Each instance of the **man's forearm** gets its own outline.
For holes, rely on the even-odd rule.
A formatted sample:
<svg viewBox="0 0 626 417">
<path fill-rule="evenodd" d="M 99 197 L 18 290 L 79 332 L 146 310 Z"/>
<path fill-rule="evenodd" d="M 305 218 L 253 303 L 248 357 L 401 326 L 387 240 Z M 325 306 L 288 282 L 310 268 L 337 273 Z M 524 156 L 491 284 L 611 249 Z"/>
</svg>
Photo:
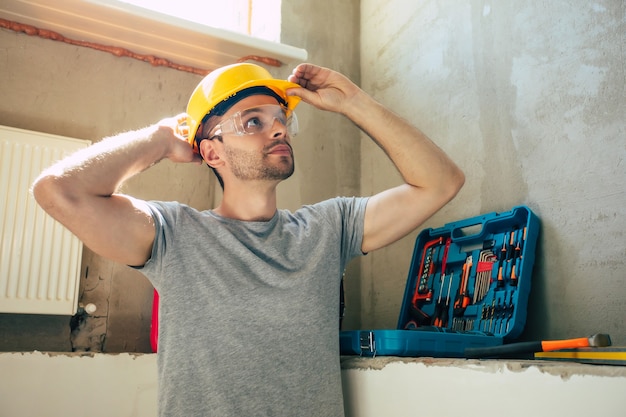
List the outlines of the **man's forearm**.
<svg viewBox="0 0 626 417">
<path fill-rule="evenodd" d="M 165 155 L 165 147 L 162 141 L 154 140 L 155 128 L 149 127 L 144 129 L 125 133 L 105 139 L 58 162 L 43 172 L 40 178 L 53 178 L 59 185 L 63 184 L 69 191 L 99 196 L 108 196 L 114 193 L 124 181 L 147 168 L 162 159 Z"/>
<path fill-rule="evenodd" d="M 295 68 L 288 80 L 298 84 L 302 87 L 288 90 L 288 94 L 298 96 L 304 101 L 319 109 L 341 113 L 367 133 L 385 152 L 402 175 L 405 183 L 377 193 L 369 198 L 365 213 L 363 242 L 361 247 L 362 251 L 367 252 L 383 247 L 398 240 L 415 229 L 455 196 L 464 183 L 464 176 L 462 172 L 450 158 L 421 131 L 387 109 L 368 95 L 345 76 L 329 69 L 310 64 L 301 64 Z"/>
</svg>

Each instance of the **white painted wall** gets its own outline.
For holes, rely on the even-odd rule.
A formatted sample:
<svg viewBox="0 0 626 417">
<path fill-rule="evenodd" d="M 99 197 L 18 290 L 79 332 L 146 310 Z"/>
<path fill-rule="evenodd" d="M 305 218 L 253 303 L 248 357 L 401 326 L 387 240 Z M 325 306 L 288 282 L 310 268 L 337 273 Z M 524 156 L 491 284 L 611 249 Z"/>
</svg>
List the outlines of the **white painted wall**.
<svg viewBox="0 0 626 417">
<path fill-rule="evenodd" d="M 157 385 L 156 354 L 143 355 L 123 354 L 116 355 L 98 354 L 91 356 L 83 356 L 67 354 L 33 352 L 31 353 L 0 353 L 0 417 L 154 417 L 157 411 Z"/>
<path fill-rule="evenodd" d="M 484 362 L 425 358 L 402 361 L 395 358 L 368 359 L 353 357 L 343 359 L 343 374 L 346 417 L 417 416 L 439 416 L 514 417 L 518 416 L 623 417 L 626 406 L 626 367 L 551 364 L 539 367 L 531 363 L 492 361 Z M 152 417 L 156 416 L 156 354 L 97 354 L 86 356 L 33 352 L 29 353 L 0 353 L 0 417 Z"/>
<path fill-rule="evenodd" d="M 348 417 L 370 417 L 391 416 L 398 417 L 421 416 L 454 417 L 464 416 L 489 417 L 565 416 L 570 417 L 611 416 L 624 417 L 626 408 L 626 368 L 595 367 L 591 365 L 544 365 L 540 367 L 527 362 L 440 360 L 418 359 L 404 363 L 388 357 L 385 366 L 379 370 L 347 369 L 343 371 L 344 393 Z M 367 361 L 359 358 L 354 360 L 360 366 L 367 365 Z"/>
</svg>

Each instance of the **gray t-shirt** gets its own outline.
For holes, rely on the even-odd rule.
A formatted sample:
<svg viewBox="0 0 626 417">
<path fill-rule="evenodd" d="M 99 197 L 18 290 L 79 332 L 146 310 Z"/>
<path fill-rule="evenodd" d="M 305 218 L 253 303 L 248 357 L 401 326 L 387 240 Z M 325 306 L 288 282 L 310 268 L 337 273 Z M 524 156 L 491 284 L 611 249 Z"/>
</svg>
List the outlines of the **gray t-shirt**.
<svg viewBox="0 0 626 417">
<path fill-rule="evenodd" d="M 171 202 L 150 202 L 157 229 L 151 258 L 141 270 L 154 285 L 160 296 L 158 353 L 159 409 L 160 416 L 344 416 L 339 357 L 338 327 L 340 279 L 349 260 L 361 254 L 366 198 L 335 198 L 291 212 L 280 209 L 268 222 L 244 222 L 221 217 L 210 211 L 200 212 L 182 204 Z"/>
</svg>

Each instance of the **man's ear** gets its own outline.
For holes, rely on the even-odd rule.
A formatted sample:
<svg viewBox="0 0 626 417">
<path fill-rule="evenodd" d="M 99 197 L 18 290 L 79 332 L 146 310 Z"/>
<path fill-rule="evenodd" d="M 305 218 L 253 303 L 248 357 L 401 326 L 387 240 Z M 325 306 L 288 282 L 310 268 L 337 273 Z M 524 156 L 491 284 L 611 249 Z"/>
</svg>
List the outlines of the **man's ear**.
<svg viewBox="0 0 626 417">
<path fill-rule="evenodd" d="M 224 160 L 220 157 L 220 153 L 217 147 L 218 147 L 217 143 L 221 143 L 217 138 L 212 140 L 203 140 L 200 144 L 200 154 L 209 167 L 216 168 L 220 167 L 224 164 Z"/>
</svg>

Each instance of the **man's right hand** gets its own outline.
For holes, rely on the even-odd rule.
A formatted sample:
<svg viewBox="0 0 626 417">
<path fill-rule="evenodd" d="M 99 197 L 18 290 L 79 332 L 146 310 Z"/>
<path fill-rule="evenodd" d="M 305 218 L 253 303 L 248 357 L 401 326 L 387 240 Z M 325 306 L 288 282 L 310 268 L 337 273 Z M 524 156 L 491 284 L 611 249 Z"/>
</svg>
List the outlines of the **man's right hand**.
<svg viewBox="0 0 626 417">
<path fill-rule="evenodd" d="M 177 141 L 172 141 L 169 152 L 167 152 L 166 157 L 174 162 L 187 163 L 202 163 L 202 159 L 200 155 L 194 152 L 192 148 L 187 141 L 188 129 L 186 124 L 187 116 L 184 112 L 176 116 L 164 119 L 156 124 L 157 128 L 155 135 L 172 136 L 179 140 Z"/>
<path fill-rule="evenodd" d="M 32 186 L 34 196 L 43 209 L 72 232 L 92 250 L 102 256 L 121 263 L 136 266 L 142 265 L 149 259 L 155 235 L 153 218 L 146 202 L 116 192 L 124 181 L 165 158 L 182 163 L 201 163 L 201 157 L 193 152 L 180 127 L 187 115 L 181 114 L 171 118 L 164 119 L 152 126 L 105 139 L 58 162 L 43 172 Z"/>
</svg>

